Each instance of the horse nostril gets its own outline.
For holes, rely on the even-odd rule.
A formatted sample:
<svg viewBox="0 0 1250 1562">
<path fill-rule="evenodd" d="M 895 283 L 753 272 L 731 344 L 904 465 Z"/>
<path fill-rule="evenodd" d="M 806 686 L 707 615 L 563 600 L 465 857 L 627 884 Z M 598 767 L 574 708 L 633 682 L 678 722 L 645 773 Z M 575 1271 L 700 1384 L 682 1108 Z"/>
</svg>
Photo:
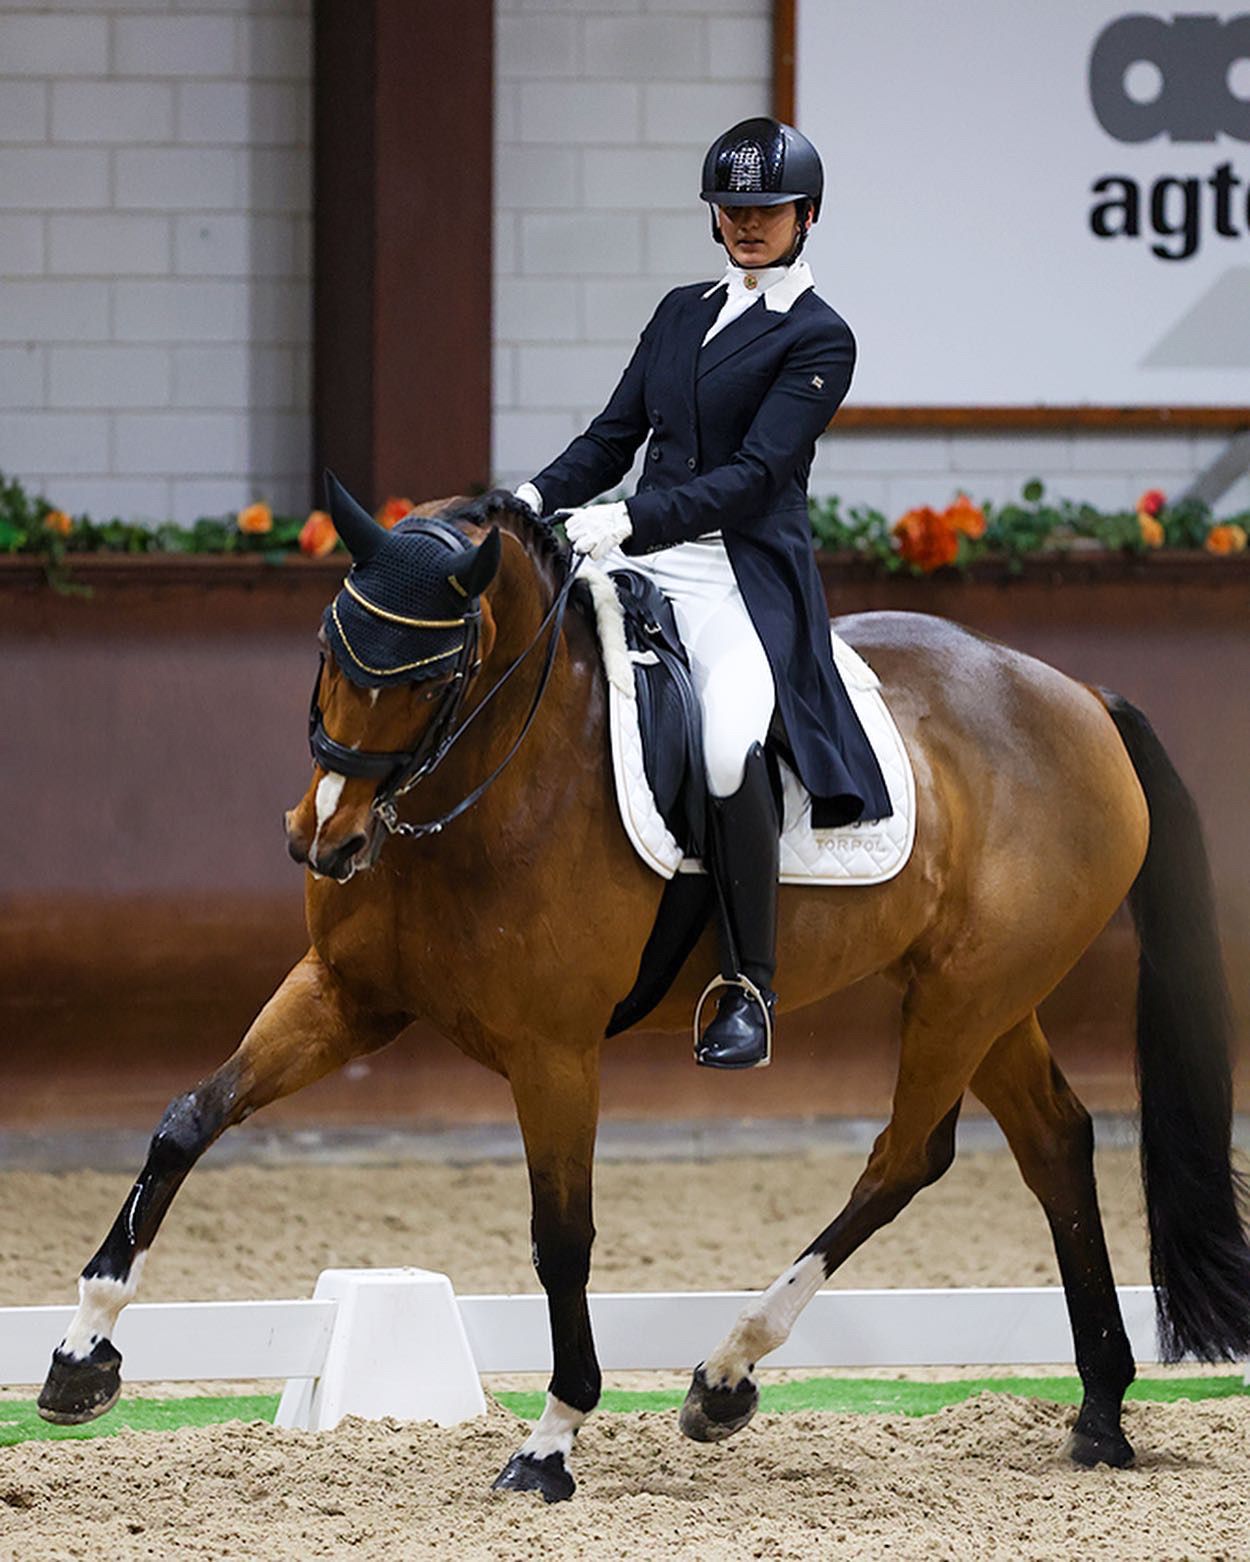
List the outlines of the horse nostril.
<svg viewBox="0 0 1250 1562">
<path fill-rule="evenodd" d="M 290 856 L 296 864 L 303 864 L 307 862 L 308 858 L 307 850 L 303 843 L 295 837 L 288 834 L 287 839 L 287 849 Z"/>
</svg>

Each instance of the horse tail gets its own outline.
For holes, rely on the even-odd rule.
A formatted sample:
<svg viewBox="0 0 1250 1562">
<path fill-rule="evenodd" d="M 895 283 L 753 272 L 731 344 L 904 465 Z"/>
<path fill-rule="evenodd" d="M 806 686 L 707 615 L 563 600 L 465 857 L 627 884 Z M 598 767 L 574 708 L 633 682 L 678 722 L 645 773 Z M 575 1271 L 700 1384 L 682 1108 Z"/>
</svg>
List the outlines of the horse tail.
<svg viewBox="0 0 1250 1562">
<path fill-rule="evenodd" d="M 1150 838 L 1145 860 L 1128 897 L 1139 941 L 1137 1009 L 1137 1068 L 1141 1107 L 1141 1164 L 1149 1227 L 1151 1276 L 1156 1295 L 1161 1356 L 1169 1362 L 1189 1354 L 1206 1361 L 1241 1359 L 1250 1353 L 1250 1254 L 1244 1222 L 1246 1182 L 1232 1164 L 1232 1032 L 1229 1000 L 1220 952 L 1210 871 L 1196 806 L 1146 716 L 1124 698 L 1103 689 L 1103 699 L 1134 766 L 1150 812 Z"/>
</svg>

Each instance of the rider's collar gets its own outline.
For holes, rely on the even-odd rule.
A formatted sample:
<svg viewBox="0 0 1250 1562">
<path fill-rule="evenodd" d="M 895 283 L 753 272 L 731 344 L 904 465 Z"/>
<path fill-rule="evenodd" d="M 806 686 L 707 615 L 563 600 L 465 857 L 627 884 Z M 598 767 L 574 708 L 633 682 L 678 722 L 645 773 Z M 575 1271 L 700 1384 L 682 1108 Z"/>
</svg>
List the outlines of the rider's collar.
<svg viewBox="0 0 1250 1562">
<path fill-rule="evenodd" d="M 789 266 L 775 266 L 753 270 L 743 270 L 730 262 L 724 274 L 702 297 L 708 297 L 720 287 L 728 287 L 728 300 L 748 296 L 754 301 L 763 296 L 766 309 L 776 312 L 787 312 L 800 295 L 815 285 L 810 267 L 805 260 L 800 259 Z"/>
</svg>

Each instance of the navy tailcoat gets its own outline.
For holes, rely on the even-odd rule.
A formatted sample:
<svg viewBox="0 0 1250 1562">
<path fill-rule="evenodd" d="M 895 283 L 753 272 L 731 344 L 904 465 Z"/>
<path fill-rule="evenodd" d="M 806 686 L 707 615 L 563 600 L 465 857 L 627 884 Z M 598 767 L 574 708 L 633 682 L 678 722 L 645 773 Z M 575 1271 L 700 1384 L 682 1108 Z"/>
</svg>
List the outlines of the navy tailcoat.
<svg viewBox="0 0 1250 1562">
<path fill-rule="evenodd" d="M 813 795 L 813 822 L 822 827 L 884 817 L 892 812 L 884 779 L 832 660 L 827 609 L 814 557 L 807 507 L 807 484 L 816 441 L 845 397 L 854 368 L 855 342 L 847 323 L 809 288 L 785 310 L 767 307 L 767 294 L 700 347 L 727 294 L 705 282 L 675 289 L 661 301 L 606 407 L 558 458 L 533 479 L 548 512 L 580 506 L 623 481 L 643 440 L 648 440 L 643 475 L 627 505 L 633 529 L 624 551 L 643 554 L 720 530 L 746 606 L 769 659 L 787 745 L 799 776 Z"/>
</svg>

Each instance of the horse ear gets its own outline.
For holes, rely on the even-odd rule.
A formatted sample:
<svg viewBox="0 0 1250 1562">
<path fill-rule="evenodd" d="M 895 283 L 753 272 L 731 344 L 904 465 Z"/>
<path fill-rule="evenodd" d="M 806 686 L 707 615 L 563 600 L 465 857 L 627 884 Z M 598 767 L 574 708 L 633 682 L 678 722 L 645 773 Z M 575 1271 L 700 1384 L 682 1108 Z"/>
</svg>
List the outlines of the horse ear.
<svg viewBox="0 0 1250 1562">
<path fill-rule="evenodd" d="M 326 469 L 324 476 L 327 505 L 335 530 L 356 561 L 365 563 L 376 551 L 388 534 L 351 495 L 330 470 Z"/>
<path fill-rule="evenodd" d="M 498 570 L 501 554 L 501 539 L 498 527 L 493 527 L 481 544 L 449 574 L 449 580 L 453 587 L 467 598 L 476 597 L 490 584 Z"/>
</svg>

